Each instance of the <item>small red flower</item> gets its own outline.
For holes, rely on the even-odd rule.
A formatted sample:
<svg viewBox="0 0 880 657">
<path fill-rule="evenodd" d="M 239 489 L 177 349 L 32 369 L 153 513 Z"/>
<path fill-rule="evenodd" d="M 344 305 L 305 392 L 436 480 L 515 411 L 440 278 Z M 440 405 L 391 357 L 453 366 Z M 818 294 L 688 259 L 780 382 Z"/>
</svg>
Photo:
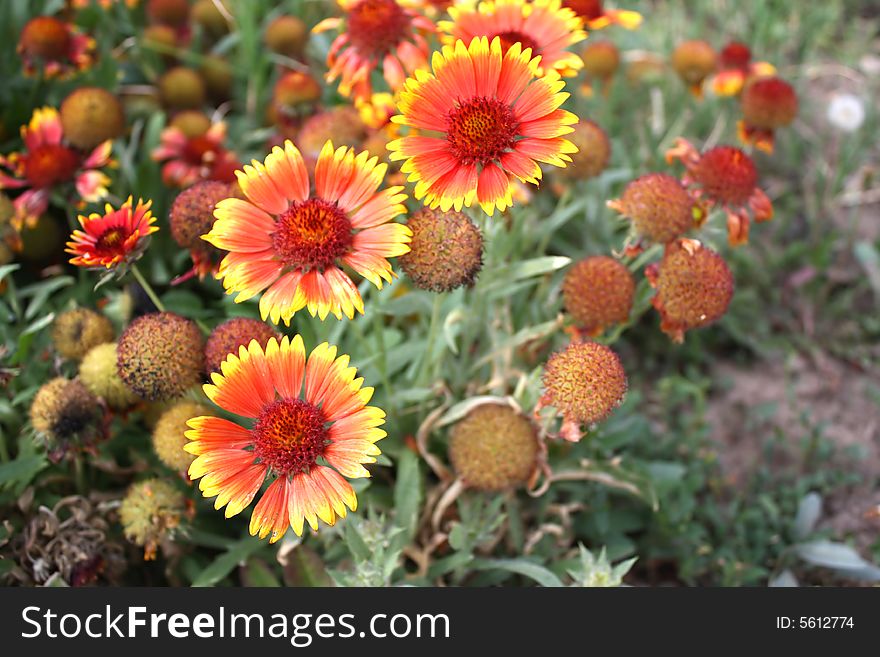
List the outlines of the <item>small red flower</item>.
<svg viewBox="0 0 880 657">
<path fill-rule="evenodd" d="M 586 27 L 593 30 L 602 29 L 611 25 L 618 25 L 627 29 L 635 29 L 642 23 L 642 16 L 635 11 L 605 8 L 603 0 L 563 0 L 562 5 L 572 10 L 584 20 Z"/>
<path fill-rule="evenodd" d="M 182 188 L 187 187 L 201 180 L 213 180 L 230 183 L 235 182 L 235 171 L 240 168 L 241 164 L 236 156 L 224 146 L 226 135 L 226 125 L 222 122 L 212 123 L 205 133 L 188 136 L 179 128 L 172 126 L 163 130 L 160 139 L 160 144 L 152 153 L 153 160 L 163 162 L 162 177 L 165 184 Z"/>
<path fill-rule="evenodd" d="M 93 213 L 87 217 L 80 214 L 78 218 L 83 230 L 74 230 L 65 250 L 76 257 L 70 258 L 70 263 L 81 267 L 115 269 L 133 262 L 141 256 L 147 245 L 151 234 L 158 231 L 159 227 L 152 225 L 155 220 L 150 211 L 151 201 L 144 203 L 139 200 L 135 208 L 130 197 L 117 211 L 107 204 L 103 215 Z"/>
<path fill-rule="evenodd" d="M 721 51 L 719 55 L 719 70 L 712 78 L 710 83 L 714 93 L 720 96 L 738 96 L 741 92 L 744 85 L 750 80 L 757 77 L 771 76 L 775 74 L 775 67 L 766 62 L 752 62 L 752 53 L 747 45 L 735 41 L 727 44 Z"/>
<path fill-rule="evenodd" d="M 772 154 L 774 143 L 774 130 L 792 123 L 798 112 L 798 97 L 790 84 L 778 77 L 768 77 L 753 80 L 743 90 L 741 100 L 743 118 L 738 125 L 740 140 L 746 144 L 753 144 L 756 148 Z"/>
<path fill-rule="evenodd" d="M 70 24 L 52 16 L 39 16 L 30 20 L 22 30 L 17 49 L 24 63 L 24 70 L 27 75 L 34 75 L 39 71 L 47 78 L 68 77 L 91 66 L 94 60 L 95 41 L 90 37 L 82 34 Z"/>
<path fill-rule="evenodd" d="M 764 192 L 757 186 L 758 174 L 752 158 L 738 148 L 727 146 L 714 147 L 701 155 L 687 140 L 679 138 L 674 147 L 666 153 L 667 162 L 680 159 L 688 171 L 683 180 L 696 196 L 704 200 L 707 210 L 716 204 L 726 211 L 729 242 L 733 247 L 748 242 L 750 217 L 759 222 L 767 221 L 773 218 L 772 204 Z"/>
</svg>

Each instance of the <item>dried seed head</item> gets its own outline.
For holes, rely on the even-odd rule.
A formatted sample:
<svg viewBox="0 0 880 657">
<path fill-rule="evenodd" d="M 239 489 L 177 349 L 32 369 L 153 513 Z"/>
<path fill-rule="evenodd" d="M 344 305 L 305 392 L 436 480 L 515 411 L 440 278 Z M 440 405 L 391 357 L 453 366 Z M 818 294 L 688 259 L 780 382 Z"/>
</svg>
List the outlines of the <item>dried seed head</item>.
<svg viewBox="0 0 880 657">
<path fill-rule="evenodd" d="M 117 349 L 115 343 L 109 342 L 94 347 L 87 353 L 80 364 L 79 377 L 85 387 L 94 395 L 104 400 L 110 408 L 118 411 L 127 409 L 138 401 L 137 397 L 120 379 L 117 369 Z"/>
<path fill-rule="evenodd" d="M 93 347 L 107 342 L 111 342 L 114 338 L 114 329 L 108 318 L 92 310 L 84 308 L 78 308 L 64 312 L 56 317 L 52 327 L 52 340 L 57 352 L 66 359 L 81 360 Z"/>
<path fill-rule="evenodd" d="M 565 308 L 575 321 L 578 327 L 592 334 L 598 334 L 607 327 L 627 321 L 632 308 L 635 288 L 635 282 L 627 267 L 615 259 L 607 256 L 595 256 L 579 261 L 567 272 L 562 288 Z"/>
<path fill-rule="evenodd" d="M 579 151 L 570 155 L 572 162 L 564 168 L 556 170 L 557 174 L 564 178 L 571 179 L 590 179 L 602 173 L 608 165 L 611 153 L 611 144 L 606 133 L 599 125 L 592 121 L 583 119 L 574 126 L 574 131 L 564 137 L 573 143 Z"/>
<path fill-rule="evenodd" d="M 402 268 L 417 287 L 437 292 L 448 291 L 466 285 L 472 285 L 482 266 L 483 241 L 481 233 L 475 224 L 463 213 L 452 210 L 445 212 L 423 208 L 412 215 L 407 224 L 413 232 L 409 253 L 399 258 Z"/>
<path fill-rule="evenodd" d="M 157 478 L 135 483 L 128 491 L 119 508 L 120 520 L 122 524 L 125 537 L 134 544 L 144 547 L 145 552 L 144 559 L 154 559 L 160 542 L 170 538 L 187 515 L 186 499 L 173 485 Z"/>
<path fill-rule="evenodd" d="M 202 416 L 214 416 L 213 410 L 207 406 L 196 402 L 184 400 L 174 404 L 161 415 L 154 429 L 152 436 L 153 447 L 160 460 L 170 469 L 185 473 L 195 456 L 182 449 L 188 441 L 184 434 L 189 428 L 186 423 L 191 418 Z"/>
<path fill-rule="evenodd" d="M 680 181 L 672 176 L 664 173 L 650 173 L 634 180 L 628 184 L 619 200 L 610 202 L 610 206 L 631 219 L 637 234 L 653 242 L 669 243 L 689 230 L 700 217 L 699 208 Z"/>
<path fill-rule="evenodd" d="M 62 123 L 65 138 L 73 145 L 84 150 L 90 150 L 107 140 L 114 139 L 122 135 L 125 129 L 125 118 L 121 102 L 116 96 L 100 87 L 80 87 L 67 96 L 60 106 L 60 119 Z"/>
<path fill-rule="evenodd" d="M 206 87 L 202 78 L 196 70 L 182 66 L 178 66 L 169 70 L 160 77 L 157 83 L 162 104 L 169 109 L 195 109 L 204 105 L 206 98 Z"/>
<path fill-rule="evenodd" d="M 46 445 L 51 459 L 57 461 L 64 457 L 69 451 L 87 447 L 101 436 L 103 413 L 98 401 L 79 380 L 70 380 L 59 377 L 49 381 L 38 390 L 30 408 L 30 417 L 32 425 L 38 436 Z"/>
<path fill-rule="evenodd" d="M 789 125 L 797 115 L 798 109 L 798 98 L 790 84 L 777 77 L 756 78 L 747 84 L 742 93 L 741 99 L 744 122 L 750 127 L 766 130 L 771 130 Z"/>
<path fill-rule="evenodd" d="M 217 326 L 211 333 L 207 341 L 205 349 L 205 366 L 208 373 L 221 371 L 221 364 L 229 354 L 238 354 L 239 346 L 246 346 L 255 338 L 264 349 L 271 337 L 278 337 L 277 332 L 264 322 L 256 319 L 246 318 L 232 318 Z"/>
</svg>

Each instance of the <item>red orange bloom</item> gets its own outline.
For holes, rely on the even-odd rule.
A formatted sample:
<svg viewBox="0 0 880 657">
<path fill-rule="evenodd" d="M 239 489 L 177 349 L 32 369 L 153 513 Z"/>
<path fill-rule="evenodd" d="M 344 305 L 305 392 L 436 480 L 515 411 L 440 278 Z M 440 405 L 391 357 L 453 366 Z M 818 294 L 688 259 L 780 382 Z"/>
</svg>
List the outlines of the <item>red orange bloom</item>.
<svg viewBox="0 0 880 657">
<path fill-rule="evenodd" d="M 415 184 L 415 196 L 434 209 L 448 210 L 453 207 L 457 210 L 476 202 L 491 216 L 496 207 L 502 211 L 512 206 L 513 180 L 537 184 L 542 175 L 539 162 L 565 167 L 576 147 L 561 136 L 571 133 L 578 120 L 574 114 L 559 108 L 570 94 L 561 92 L 564 83 L 553 69 L 538 79 L 539 57 L 533 58 L 516 42 L 504 53 L 500 37 L 495 37 L 490 45 L 486 36 L 472 39 L 468 47 L 461 41 L 434 54 L 433 74 L 421 70 L 408 82 L 397 103 L 401 114 L 391 120 L 429 134 L 409 135 L 388 144 L 392 160 L 405 160 L 401 168 Z"/>
<path fill-rule="evenodd" d="M 235 170 L 241 166 L 237 157 L 224 146 L 226 135 L 226 126 L 224 122 L 214 122 L 204 133 L 188 137 L 179 127 L 171 126 L 166 128 L 161 132 L 160 145 L 151 152 L 153 160 L 163 162 L 162 173 L 163 180 L 168 186 L 187 187 L 201 180 L 214 180 L 224 182 L 235 182 Z"/>
<path fill-rule="evenodd" d="M 368 99 L 372 93 L 371 74 L 381 66 L 384 77 L 392 92 L 402 88 L 408 74 L 426 66 L 429 48 L 424 36 L 435 31 L 434 24 L 428 19 L 392 0 L 338 0 L 346 14 L 345 18 L 327 18 L 312 29 L 314 33 L 338 28 L 340 32 L 328 51 L 328 83 L 340 78 L 339 90 L 342 95 Z"/>
<path fill-rule="evenodd" d="M 752 61 L 751 50 L 744 44 L 737 42 L 730 42 L 721 50 L 719 58 L 719 70 L 712 78 L 710 84 L 714 93 L 720 96 L 738 96 L 748 79 L 775 75 L 776 68 L 768 62 L 758 62 Z"/>
<path fill-rule="evenodd" d="M 639 13 L 629 10 L 609 9 L 605 8 L 603 0 L 563 0 L 563 6 L 571 9 L 584 20 L 587 27 L 592 30 L 597 30 L 613 25 L 619 25 L 627 29 L 635 29 L 642 23 L 642 17 Z"/>
<path fill-rule="evenodd" d="M 751 216 L 758 222 L 770 220 L 773 216 L 772 204 L 766 195 L 757 185 L 758 175 L 753 160 L 741 150 L 730 146 L 717 146 L 701 154 L 686 140 L 679 137 L 674 147 L 666 153 L 667 162 L 680 159 L 688 171 L 682 182 L 691 187 L 697 197 L 703 199 L 707 209 L 717 205 L 726 211 L 729 242 L 734 246 L 747 243 Z"/>
<path fill-rule="evenodd" d="M 32 75 L 39 71 L 47 78 L 67 77 L 90 67 L 94 60 L 95 42 L 91 37 L 82 34 L 71 24 L 51 16 L 39 16 L 30 20 L 22 30 L 17 50 L 23 60 L 25 74 Z"/>
<path fill-rule="evenodd" d="M 363 314 L 363 303 L 358 289 L 340 265 L 345 264 L 379 288 L 394 275 L 387 258 L 408 253 L 411 230 L 391 220 L 404 212 L 402 186 L 377 191 L 388 167 L 364 151 L 356 154 L 353 148 L 340 147 L 336 151 L 328 140 L 317 159 L 314 176 L 314 194 L 310 194 L 309 175 L 300 151 L 288 139 L 282 148 L 276 146 L 262 164 L 256 161 L 235 174 L 247 200 L 232 198 L 218 202 L 214 213 L 216 221 L 204 239 L 219 248 L 230 252 L 221 261 L 219 273 L 228 294 L 238 293 L 234 301 L 241 302 L 263 292 L 259 305 L 262 318 L 288 324 L 292 316 L 303 307 L 323 320 L 330 312 L 340 320 L 343 314 L 352 319 L 355 310 Z"/>
<path fill-rule="evenodd" d="M 107 203 L 104 215 L 93 213 L 87 217 L 80 214 L 78 218 L 83 230 L 74 230 L 65 251 L 76 256 L 70 259 L 71 264 L 84 267 L 112 269 L 137 260 L 146 248 L 151 234 L 160 229 L 152 224 L 155 220 L 150 211 L 151 202 L 138 201 L 135 208 L 130 197 L 120 208 L 115 210 Z"/>
<path fill-rule="evenodd" d="M 478 3 L 474 0 L 464 0 L 448 9 L 451 21 L 442 21 L 437 24 L 446 34 L 444 41 L 450 45 L 460 40 L 467 44 L 477 37 L 487 37 L 490 42 L 496 37 L 500 39 L 503 52 L 507 51 L 514 43 L 520 43 L 522 52 L 530 48 L 532 57 L 541 56 L 541 71 L 553 69 L 563 76 L 574 76 L 584 65 L 578 54 L 567 51 L 568 47 L 586 38 L 582 20 L 571 10 L 562 7 L 561 0 L 537 0 L 530 2 L 523 0 L 487 0 Z"/>
<path fill-rule="evenodd" d="M 0 189 L 25 189 L 14 201 L 15 215 L 13 222 L 14 228 L 19 229 L 26 223 L 32 227 L 40 216 L 47 211 L 52 190 L 67 183 L 73 183 L 80 198 L 88 202 L 98 201 L 106 195 L 109 178 L 98 169 L 109 165 L 112 141 L 105 141 L 87 154 L 66 144 L 59 115 L 53 107 L 36 108 L 29 123 L 20 129 L 25 150 L 0 157 L 0 167 L 8 170 L 12 175 L 0 174 Z"/>
<path fill-rule="evenodd" d="M 740 141 L 746 144 L 753 144 L 756 148 L 772 154 L 774 146 L 774 133 L 776 129 L 790 124 L 797 115 L 799 105 L 797 95 L 790 84 L 778 77 L 757 78 L 749 82 L 743 90 L 741 97 L 741 106 L 743 118 L 738 125 Z"/>
<path fill-rule="evenodd" d="M 363 464 L 373 463 L 381 450 L 374 444 L 387 435 L 380 427 L 384 422 L 385 412 L 368 404 L 374 388 L 364 387 L 347 355 L 336 357 L 337 349 L 323 342 L 306 358 L 302 337 L 298 336 L 270 339 L 264 350 L 255 339 L 227 357 L 204 390 L 211 401 L 228 412 L 254 421 L 251 430 L 222 417 L 200 416 L 189 420 L 185 450 L 197 456 L 189 468 L 189 477 L 197 480 L 204 497 L 216 497 L 215 508 L 225 507 L 226 518 L 236 515 L 250 504 L 267 478 L 274 478 L 253 510 L 249 532 L 273 543 L 282 538 L 289 526 L 300 536 L 306 521 L 316 531 L 319 519 L 329 525 L 357 508 L 356 494 L 345 478 L 370 477 Z"/>
</svg>

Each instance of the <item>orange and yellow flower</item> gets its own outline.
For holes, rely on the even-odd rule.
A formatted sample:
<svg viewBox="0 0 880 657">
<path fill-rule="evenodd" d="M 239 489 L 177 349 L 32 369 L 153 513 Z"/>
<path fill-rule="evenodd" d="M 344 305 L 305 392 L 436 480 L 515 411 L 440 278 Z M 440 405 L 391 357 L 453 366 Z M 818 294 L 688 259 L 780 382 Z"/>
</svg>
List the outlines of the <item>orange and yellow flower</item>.
<svg viewBox="0 0 880 657">
<path fill-rule="evenodd" d="M 15 216 L 12 221 L 14 227 L 19 231 L 24 224 L 33 227 L 38 219 L 48 208 L 52 190 L 68 183 L 73 183 L 79 197 L 85 202 L 95 202 L 107 195 L 109 179 L 100 169 L 110 164 L 112 141 L 104 141 L 87 154 L 65 143 L 62 125 L 58 111 L 50 107 L 35 109 L 31 121 L 20 129 L 25 150 L 0 157 L 0 169 L 5 168 L 11 175 L 0 172 L 0 189 L 16 189 L 25 190 L 14 199 Z"/>
<path fill-rule="evenodd" d="M 238 293 L 234 301 L 241 302 L 263 292 L 259 305 L 262 318 L 288 324 L 293 315 L 303 308 L 324 320 L 328 314 L 353 318 L 355 310 L 363 314 L 363 302 L 357 287 L 339 265 L 346 265 L 381 289 L 384 281 L 391 282 L 394 273 L 387 258 L 408 253 L 411 230 L 392 219 L 405 212 L 403 187 L 391 187 L 378 191 L 388 167 L 364 151 L 356 154 L 353 148 L 341 147 L 335 150 L 331 142 L 326 142 L 316 162 L 314 174 L 314 194 L 310 193 L 309 175 L 301 152 L 288 139 L 282 148 L 276 146 L 262 164 L 256 161 L 235 174 L 247 199 L 229 198 L 216 204 L 214 226 L 203 239 L 228 253 L 220 263 L 219 275 L 228 294 Z"/>
<path fill-rule="evenodd" d="M 150 210 L 151 201 L 144 202 L 140 200 L 135 207 L 130 196 L 119 209 L 114 209 L 111 205 L 107 204 L 103 215 L 96 213 L 77 217 L 83 230 L 74 230 L 65 250 L 75 256 L 70 259 L 70 263 L 81 267 L 114 269 L 124 264 L 130 264 L 140 257 L 148 244 L 150 235 L 160 229 L 154 225 L 155 219 Z"/>
<path fill-rule="evenodd" d="M 37 16 L 29 21 L 22 30 L 17 50 L 23 61 L 25 74 L 34 75 L 39 71 L 47 78 L 65 78 L 90 67 L 94 61 L 95 43 L 94 39 L 79 32 L 72 24 L 51 16 Z"/>
<path fill-rule="evenodd" d="M 751 50 L 744 44 L 735 41 L 729 43 L 721 50 L 719 58 L 719 70 L 712 78 L 710 82 L 713 92 L 720 96 L 736 96 L 740 94 L 746 82 L 752 78 L 772 76 L 776 73 L 775 67 L 770 63 L 761 61 L 757 62 L 753 61 Z"/>
<path fill-rule="evenodd" d="M 584 20 L 587 27 L 592 30 L 602 29 L 611 25 L 618 25 L 627 29 L 636 29 L 641 25 L 642 17 L 639 13 L 631 10 L 609 9 L 605 8 L 602 0 L 563 0 L 563 6 L 571 9 Z"/>
<path fill-rule="evenodd" d="M 400 113 L 391 120 L 426 134 L 410 134 L 388 144 L 392 160 L 405 160 L 401 168 L 415 184 L 415 196 L 434 209 L 448 210 L 471 206 L 476 201 L 489 216 L 497 209 L 503 211 L 513 204 L 513 181 L 537 184 L 542 175 L 539 162 L 565 167 L 576 147 L 561 136 L 571 133 L 578 120 L 575 115 L 559 108 L 569 95 L 561 91 L 564 85 L 557 72 L 550 70 L 542 77 L 538 77 L 540 57 L 532 58 L 529 50 L 522 51 L 518 41 L 503 53 L 501 38 L 477 37 L 467 46 L 461 41 L 434 54 L 433 74 L 420 70 L 401 93 L 398 105 Z"/>
<path fill-rule="evenodd" d="M 152 159 L 164 163 L 162 167 L 162 178 L 166 185 L 178 187 L 187 187 L 201 180 L 212 180 L 224 182 L 235 182 L 235 170 L 240 168 L 241 164 L 236 156 L 225 147 L 226 127 L 225 122 L 219 121 L 211 124 L 205 133 L 188 136 L 179 127 L 171 126 L 164 129 L 160 137 L 160 144 L 152 152 Z"/>
<path fill-rule="evenodd" d="M 344 18 L 336 17 L 325 19 L 313 28 L 314 33 L 338 28 L 339 34 L 333 42 L 327 55 L 327 82 L 340 80 L 338 89 L 342 95 L 368 99 L 372 93 L 371 74 L 381 66 L 384 77 L 392 92 L 402 88 L 407 76 L 426 66 L 430 49 L 425 36 L 435 31 L 434 24 L 427 18 L 393 0 L 338 0 L 346 14 Z"/>
<path fill-rule="evenodd" d="M 215 509 L 225 507 L 226 518 L 239 514 L 250 504 L 267 479 L 273 479 L 252 511 L 249 532 L 273 543 L 282 538 L 289 526 L 300 536 L 306 522 L 316 531 L 319 519 L 330 526 L 357 508 L 356 494 L 347 480 L 371 476 L 364 464 L 374 463 L 381 450 L 374 444 L 387 435 L 380 427 L 384 422 L 385 412 L 368 404 L 374 388 L 364 386 L 347 355 L 337 356 L 337 348 L 324 343 L 315 348 L 307 358 L 301 336 L 279 340 L 271 337 L 264 350 L 256 339 L 239 348 L 238 355 L 229 354 L 204 390 L 213 403 L 228 412 L 253 421 L 251 428 L 219 417 L 201 416 L 190 419 L 185 450 L 197 456 L 188 469 L 191 479 L 200 479 L 199 486 L 205 497 L 216 497 Z"/>
<path fill-rule="evenodd" d="M 541 56 L 539 73 L 553 69 L 566 78 L 575 75 L 583 66 L 583 62 L 578 55 L 566 49 L 586 38 L 582 20 L 570 9 L 562 7 L 561 0 L 485 0 L 479 3 L 475 0 L 464 0 L 447 9 L 452 20 L 439 22 L 438 27 L 445 32 L 444 42 L 451 45 L 460 40 L 467 44 L 477 37 L 487 37 L 490 42 L 496 37 L 500 39 L 503 52 L 507 50 L 515 43 L 520 43 L 521 51 L 530 49 L 533 57 Z"/>
<path fill-rule="evenodd" d="M 753 159 L 740 149 L 729 146 L 716 146 L 701 154 L 685 139 L 679 137 L 674 147 L 666 153 L 667 162 L 671 163 L 676 159 L 680 160 L 688 170 L 683 182 L 697 198 L 701 199 L 707 210 L 716 205 L 726 212 L 729 243 L 734 246 L 747 243 L 751 218 L 758 222 L 768 221 L 774 216 L 771 202 L 765 193 L 757 186 L 758 174 Z"/>
</svg>

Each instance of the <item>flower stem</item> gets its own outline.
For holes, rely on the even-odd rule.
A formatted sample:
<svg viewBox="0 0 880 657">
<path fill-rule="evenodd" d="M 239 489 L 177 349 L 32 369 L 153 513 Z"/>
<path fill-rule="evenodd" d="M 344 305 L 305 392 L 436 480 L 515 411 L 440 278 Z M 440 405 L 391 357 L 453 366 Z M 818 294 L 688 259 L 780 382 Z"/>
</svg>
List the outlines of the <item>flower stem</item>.
<svg viewBox="0 0 880 657">
<path fill-rule="evenodd" d="M 435 349 L 435 344 L 439 330 L 441 309 L 445 297 L 445 293 L 435 293 L 429 327 L 429 330 L 424 357 L 421 363 L 418 376 L 416 380 L 418 387 L 424 385 L 429 369 Z"/>
<path fill-rule="evenodd" d="M 136 264 L 132 264 L 131 271 L 137 281 L 143 289 L 154 305 L 160 312 L 165 312 L 165 307 L 152 287 L 140 271 Z"/>
</svg>

